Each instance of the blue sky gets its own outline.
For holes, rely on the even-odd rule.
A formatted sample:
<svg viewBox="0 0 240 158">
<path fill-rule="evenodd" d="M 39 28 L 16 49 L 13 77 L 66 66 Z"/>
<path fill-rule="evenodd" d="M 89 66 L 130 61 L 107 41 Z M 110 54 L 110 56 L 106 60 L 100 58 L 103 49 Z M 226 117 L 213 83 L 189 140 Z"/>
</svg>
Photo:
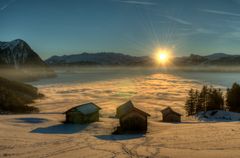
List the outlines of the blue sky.
<svg viewBox="0 0 240 158">
<path fill-rule="evenodd" d="M 240 54 L 240 0 L 140 0 L 0 0 L 0 41 L 9 41 L 18 38 L 25 40 L 41 57 L 45 59 L 53 55 L 57 55 L 70 54 L 84 52 L 119 52 L 138 56 L 151 54 L 156 48 L 161 47 L 172 49 L 176 56 L 187 55 L 193 53 L 205 55 L 218 52 L 222 52 L 234 54 Z"/>
</svg>

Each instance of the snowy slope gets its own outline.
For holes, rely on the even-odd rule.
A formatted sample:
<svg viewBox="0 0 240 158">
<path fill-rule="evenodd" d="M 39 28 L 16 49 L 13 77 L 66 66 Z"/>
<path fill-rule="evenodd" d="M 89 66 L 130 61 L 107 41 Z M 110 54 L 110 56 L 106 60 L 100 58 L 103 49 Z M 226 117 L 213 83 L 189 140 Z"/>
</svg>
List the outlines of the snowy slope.
<svg viewBox="0 0 240 158">
<path fill-rule="evenodd" d="M 18 68 L 22 66 L 30 65 L 45 66 L 45 64 L 42 60 L 30 47 L 26 42 L 20 39 L 19 39 L 8 42 L 0 42 L 0 65 L 11 66 L 15 66 L 13 67 Z"/>
<path fill-rule="evenodd" d="M 204 121 L 227 121 L 225 122 L 232 121 L 240 121 L 240 113 L 226 111 L 220 110 L 212 110 L 210 111 L 204 112 L 200 112 L 197 116 L 198 119 Z"/>
<path fill-rule="evenodd" d="M 20 39 L 18 39 L 8 42 L 0 42 L 0 76 L 4 77 L 5 78 L 16 80 L 23 80 L 25 81 L 30 80 L 34 80 L 47 77 L 51 77 L 55 76 L 55 74 L 39 56 L 38 54 L 34 52 L 28 44 L 24 41 Z"/>
</svg>

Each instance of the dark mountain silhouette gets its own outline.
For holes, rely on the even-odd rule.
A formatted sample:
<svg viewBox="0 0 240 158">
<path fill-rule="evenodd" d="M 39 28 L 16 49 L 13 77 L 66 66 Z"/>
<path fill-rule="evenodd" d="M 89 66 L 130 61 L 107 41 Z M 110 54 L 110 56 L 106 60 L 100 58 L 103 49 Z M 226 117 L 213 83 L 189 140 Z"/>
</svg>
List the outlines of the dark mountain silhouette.
<svg viewBox="0 0 240 158">
<path fill-rule="evenodd" d="M 148 57 L 144 56 L 140 57 L 132 56 L 119 53 L 107 52 L 102 52 L 98 53 L 85 53 L 70 55 L 57 56 L 53 56 L 46 60 L 45 62 L 50 65 L 117 65 L 121 66 L 134 65 L 147 65 L 151 64 L 152 60 Z"/>
<path fill-rule="evenodd" d="M 228 66 L 235 66 L 240 65 L 240 55 L 231 55 L 223 53 L 216 53 L 214 54 L 209 55 L 205 56 L 202 56 L 194 54 L 189 55 L 191 56 L 183 57 L 178 57 L 174 59 L 174 64 L 177 65 L 187 66 L 190 65 L 190 66 L 193 65 L 197 66 L 200 65 L 205 65 Z"/>
<path fill-rule="evenodd" d="M 133 66 L 152 66 L 156 63 L 154 59 L 150 57 L 146 56 L 138 56 L 140 57 L 135 56 L 127 55 L 119 53 L 106 52 L 102 52 L 100 53 L 85 53 L 70 55 L 57 56 L 53 56 L 46 60 L 45 62 L 50 65 L 58 66 L 83 65 L 106 65 Z M 195 65 L 193 66 L 204 65 L 240 65 L 240 55 L 230 55 L 223 53 L 217 53 L 205 56 L 204 56 L 193 54 L 189 56 L 181 57 L 177 57 L 173 59 L 172 63 L 173 65 L 182 66 L 188 66 Z"/>
<path fill-rule="evenodd" d="M 48 66 L 39 56 L 38 54 L 34 52 L 28 44 L 24 41 L 20 39 L 18 39 L 8 42 L 0 42 L 0 70 L 1 74 L 0 75 L 7 78 L 25 80 L 33 80 L 41 78 L 50 77 L 54 76 L 55 75 L 53 71 Z"/>
</svg>

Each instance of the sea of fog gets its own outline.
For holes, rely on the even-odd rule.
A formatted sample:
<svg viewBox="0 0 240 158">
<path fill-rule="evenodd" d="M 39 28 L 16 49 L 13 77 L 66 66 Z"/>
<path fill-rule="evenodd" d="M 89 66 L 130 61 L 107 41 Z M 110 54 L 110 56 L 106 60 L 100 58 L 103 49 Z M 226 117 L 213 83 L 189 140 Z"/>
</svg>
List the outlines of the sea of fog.
<svg viewBox="0 0 240 158">
<path fill-rule="evenodd" d="M 88 83 L 100 81 L 106 81 L 116 79 L 128 78 L 132 78 L 140 76 L 148 76 L 154 74 L 169 74 L 196 81 L 200 82 L 204 84 L 218 85 L 224 87 L 229 87 L 235 82 L 240 83 L 240 72 L 222 72 L 212 71 L 214 72 L 208 71 L 185 71 L 171 70 L 151 68 L 96 68 L 62 68 L 55 69 L 57 76 L 56 78 L 52 78 L 44 79 L 29 83 L 36 86 L 46 86 L 56 84 L 67 84 Z"/>
<path fill-rule="evenodd" d="M 36 81 L 31 83 L 39 88 L 40 92 L 46 96 L 42 99 L 36 101 L 33 105 L 38 107 L 40 111 L 48 113 L 57 112 L 61 113 L 74 106 L 88 102 L 94 102 L 102 108 L 101 113 L 102 117 L 112 117 L 115 115 L 115 111 L 118 106 L 131 99 L 140 108 L 150 113 L 151 115 L 151 119 L 159 119 L 160 110 L 167 106 L 170 106 L 179 112 L 183 114 L 185 113 L 184 106 L 187 94 L 190 88 L 199 89 L 201 88 L 203 84 L 208 84 L 225 89 L 225 87 L 230 87 L 233 82 L 240 82 L 240 73 L 212 72 L 191 72 L 175 71 L 163 69 L 129 68 L 75 68 L 67 69 L 55 69 L 59 77 Z"/>
</svg>

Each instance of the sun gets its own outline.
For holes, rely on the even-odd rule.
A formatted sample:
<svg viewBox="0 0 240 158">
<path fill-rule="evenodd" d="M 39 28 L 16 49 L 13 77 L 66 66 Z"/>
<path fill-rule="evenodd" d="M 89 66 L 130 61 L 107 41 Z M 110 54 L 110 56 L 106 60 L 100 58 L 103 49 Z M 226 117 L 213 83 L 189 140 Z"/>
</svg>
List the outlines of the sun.
<svg viewBox="0 0 240 158">
<path fill-rule="evenodd" d="M 170 50 L 164 49 L 158 49 L 156 52 L 155 57 L 155 61 L 156 59 L 157 63 L 163 64 L 167 64 L 169 62 L 170 58 L 170 54 L 171 54 Z"/>
<path fill-rule="evenodd" d="M 169 56 L 165 53 L 160 53 L 159 56 L 159 60 L 162 61 L 166 61 L 168 57 Z"/>
</svg>

